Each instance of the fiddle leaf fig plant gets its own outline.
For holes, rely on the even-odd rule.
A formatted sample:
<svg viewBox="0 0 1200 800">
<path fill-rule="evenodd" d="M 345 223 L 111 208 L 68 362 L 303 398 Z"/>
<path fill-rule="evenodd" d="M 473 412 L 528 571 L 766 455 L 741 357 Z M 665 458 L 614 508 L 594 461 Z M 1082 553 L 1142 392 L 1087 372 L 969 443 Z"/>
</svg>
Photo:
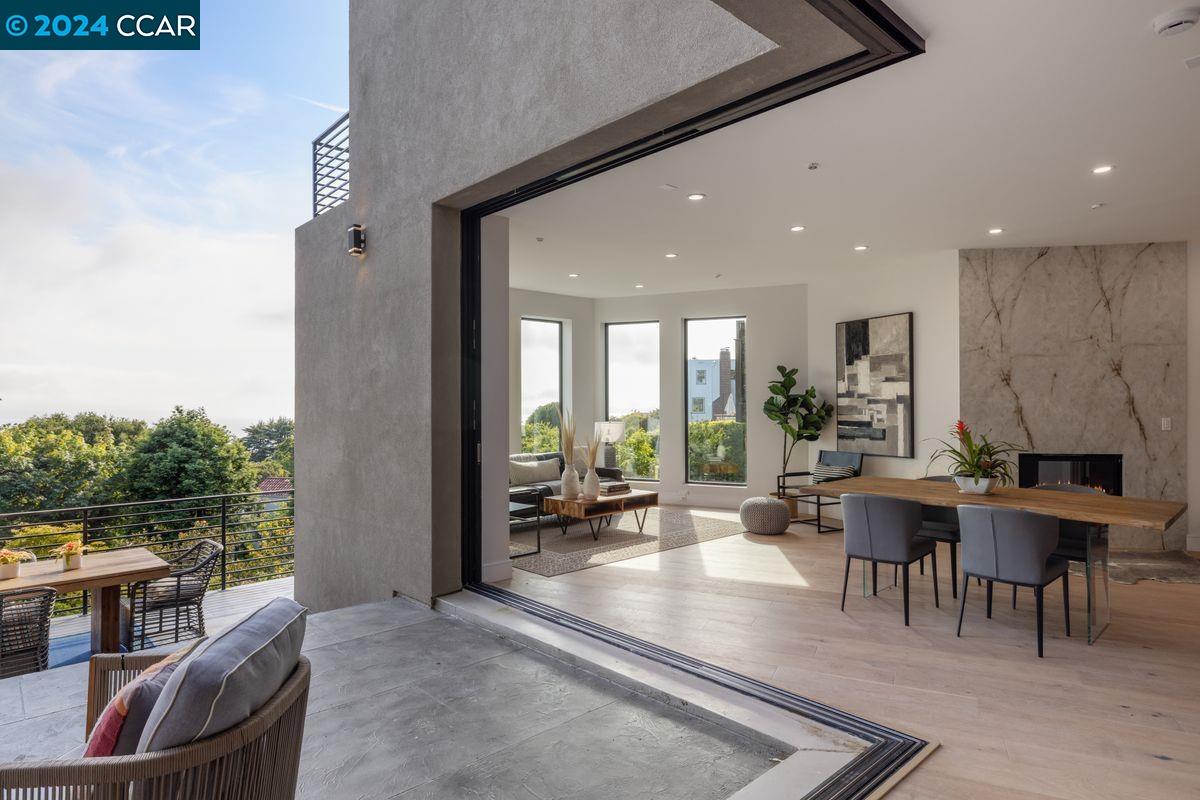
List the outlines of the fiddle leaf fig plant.
<svg viewBox="0 0 1200 800">
<path fill-rule="evenodd" d="M 784 437 L 782 457 L 782 472 L 786 474 L 788 464 L 795 447 L 800 441 L 816 441 L 825 425 L 834 414 L 833 404 L 818 399 L 815 387 L 810 386 L 807 390 L 798 393 L 794 391 L 797 385 L 796 375 L 799 369 L 778 365 L 777 370 L 780 377 L 769 382 L 768 387 L 771 396 L 764 402 L 763 413 L 782 430 Z"/>
</svg>

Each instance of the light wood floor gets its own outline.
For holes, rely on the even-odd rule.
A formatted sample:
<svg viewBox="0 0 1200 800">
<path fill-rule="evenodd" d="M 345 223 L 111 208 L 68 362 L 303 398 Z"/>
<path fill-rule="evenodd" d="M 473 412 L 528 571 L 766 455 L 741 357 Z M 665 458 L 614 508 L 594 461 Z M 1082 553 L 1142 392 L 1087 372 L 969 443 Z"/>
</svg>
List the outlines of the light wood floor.
<svg viewBox="0 0 1200 800">
<path fill-rule="evenodd" d="M 510 588 L 599 622 L 760 679 L 808 697 L 941 743 L 934 755 L 895 788 L 888 798 L 1020 799 L 1053 798 L 1200 798 L 1200 586 L 1143 582 L 1133 586 L 1112 584 L 1113 622 L 1095 646 L 1086 645 L 1083 580 L 1072 581 L 1072 639 L 1063 638 L 1060 588 L 1048 588 L 1045 659 L 1036 659 L 1032 591 L 1024 589 L 1015 612 L 1008 587 L 997 587 L 993 620 L 985 620 L 983 590 L 971 585 L 962 639 L 954 638 L 957 606 L 950 593 L 948 550 L 940 550 L 942 606 L 934 609 L 930 576 L 912 573 L 912 627 L 904 629 L 898 588 L 864 599 L 861 568 L 854 566 L 845 614 L 838 610 L 843 566 L 841 534 L 818 535 L 806 526 L 780 537 L 735 536 L 551 578 L 515 570 Z"/>
</svg>

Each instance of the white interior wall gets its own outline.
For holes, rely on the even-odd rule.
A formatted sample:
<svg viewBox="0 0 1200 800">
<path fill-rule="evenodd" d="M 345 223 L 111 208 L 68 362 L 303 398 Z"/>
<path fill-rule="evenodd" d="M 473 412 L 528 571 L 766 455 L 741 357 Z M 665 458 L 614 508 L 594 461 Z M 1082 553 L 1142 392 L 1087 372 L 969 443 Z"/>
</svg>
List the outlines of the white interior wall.
<svg viewBox="0 0 1200 800">
<path fill-rule="evenodd" d="M 507 282 L 503 290 L 508 296 L 508 399 L 510 411 L 506 426 L 510 454 L 520 452 L 522 422 L 520 415 L 521 366 L 520 321 L 524 316 L 563 322 L 563 403 L 568 412 L 576 419 L 578 432 L 588 432 L 595 416 L 593 376 L 595 352 L 594 300 L 551 293 L 507 288 Z M 505 341 L 502 334 L 499 341 Z"/>
<path fill-rule="evenodd" d="M 805 286 L 799 285 L 667 294 L 654 294 L 596 300 L 595 408 L 604 409 L 604 322 L 660 321 L 660 480 L 657 484 L 662 502 L 736 508 L 745 497 L 773 492 L 780 464 L 783 435 L 760 411 L 768 395 L 767 382 L 776 376 L 776 364 L 799 368 L 801 377 L 808 371 L 805 317 L 807 295 Z M 746 316 L 747 485 L 736 487 L 686 483 L 684 357 L 684 319 L 723 316 Z M 803 464 L 806 457 L 803 444 L 795 449 L 792 465 Z"/>
<path fill-rule="evenodd" d="M 508 541 L 508 460 L 509 448 L 508 425 L 511 392 L 483 391 L 481 407 L 481 511 L 483 579 L 490 582 L 511 579 Z M 509 219 L 494 214 L 481 220 L 481 379 L 483 387 L 500 386 L 510 379 L 507 346 L 510 328 L 508 283 L 509 279 Z"/>
<path fill-rule="evenodd" d="M 910 459 L 868 456 L 864 460 L 864 474 L 917 478 L 925 474 L 928 459 L 936 444 L 927 440 L 934 436 L 942 439 L 959 416 L 959 291 L 957 250 L 936 251 L 907 261 L 876 264 L 867 261 L 852 273 L 830 272 L 818 276 L 809 282 L 808 328 L 810 381 L 824 397 L 835 397 L 835 327 L 837 322 L 910 311 L 914 314 L 913 390 L 916 455 Z M 831 425 L 818 442 L 809 447 L 810 463 L 815 463 L 820 449 L 837 450 L 835 430 Z"/>
</svg>

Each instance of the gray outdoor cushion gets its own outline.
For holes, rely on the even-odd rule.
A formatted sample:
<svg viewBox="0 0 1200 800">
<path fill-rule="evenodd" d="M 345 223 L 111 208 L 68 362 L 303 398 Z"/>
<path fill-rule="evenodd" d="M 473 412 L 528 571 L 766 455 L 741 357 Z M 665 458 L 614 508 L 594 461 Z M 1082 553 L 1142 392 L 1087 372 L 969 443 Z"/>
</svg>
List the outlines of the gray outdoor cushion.
<svg viewBox="0 0 1200 800">
<path fill-rule="evenodd" d="M 137 746 L 137 753 L 157 751 L 209 737 L 239 724 L 264 705 L 275 693 L 296 667 L 304 635 L 306 609 L 289 598 L 275 599 L 225 631 L 203 642 L 174 670 L 153 709 Z"/>
</svg>

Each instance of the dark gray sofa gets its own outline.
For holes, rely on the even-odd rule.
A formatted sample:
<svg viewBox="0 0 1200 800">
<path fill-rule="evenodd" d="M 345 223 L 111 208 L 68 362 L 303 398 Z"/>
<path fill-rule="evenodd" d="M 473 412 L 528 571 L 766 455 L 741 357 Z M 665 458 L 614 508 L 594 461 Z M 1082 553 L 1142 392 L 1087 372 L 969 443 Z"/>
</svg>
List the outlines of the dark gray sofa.
<svg viewBox="0 0 1200 800">
<path fill-rule="evenodd" d="M 516 485 L 510 485 L 510 495 L 517 494 L 527 495 L 531 490 L 535 490 L 541 498 L 559 494 L 561 489 L 561 478 L 556 480 Z M 523 453 L 510 455 L 510 460 L 523 462 L 542 461 L 554 459 L 558 462 L 558 473 L 561 474 L 565 468 L 563 455 L 560 451 L 549 453 Z M 602 484 L 623 481 L 623 474 L 619 468 L 597 467 L 596 470 Z M 534 516 L 536 512 L 529 512 L 529 516 Z M 580 473 L 580 479 L 582 479 L 584 474 Z"/>
</svg>

